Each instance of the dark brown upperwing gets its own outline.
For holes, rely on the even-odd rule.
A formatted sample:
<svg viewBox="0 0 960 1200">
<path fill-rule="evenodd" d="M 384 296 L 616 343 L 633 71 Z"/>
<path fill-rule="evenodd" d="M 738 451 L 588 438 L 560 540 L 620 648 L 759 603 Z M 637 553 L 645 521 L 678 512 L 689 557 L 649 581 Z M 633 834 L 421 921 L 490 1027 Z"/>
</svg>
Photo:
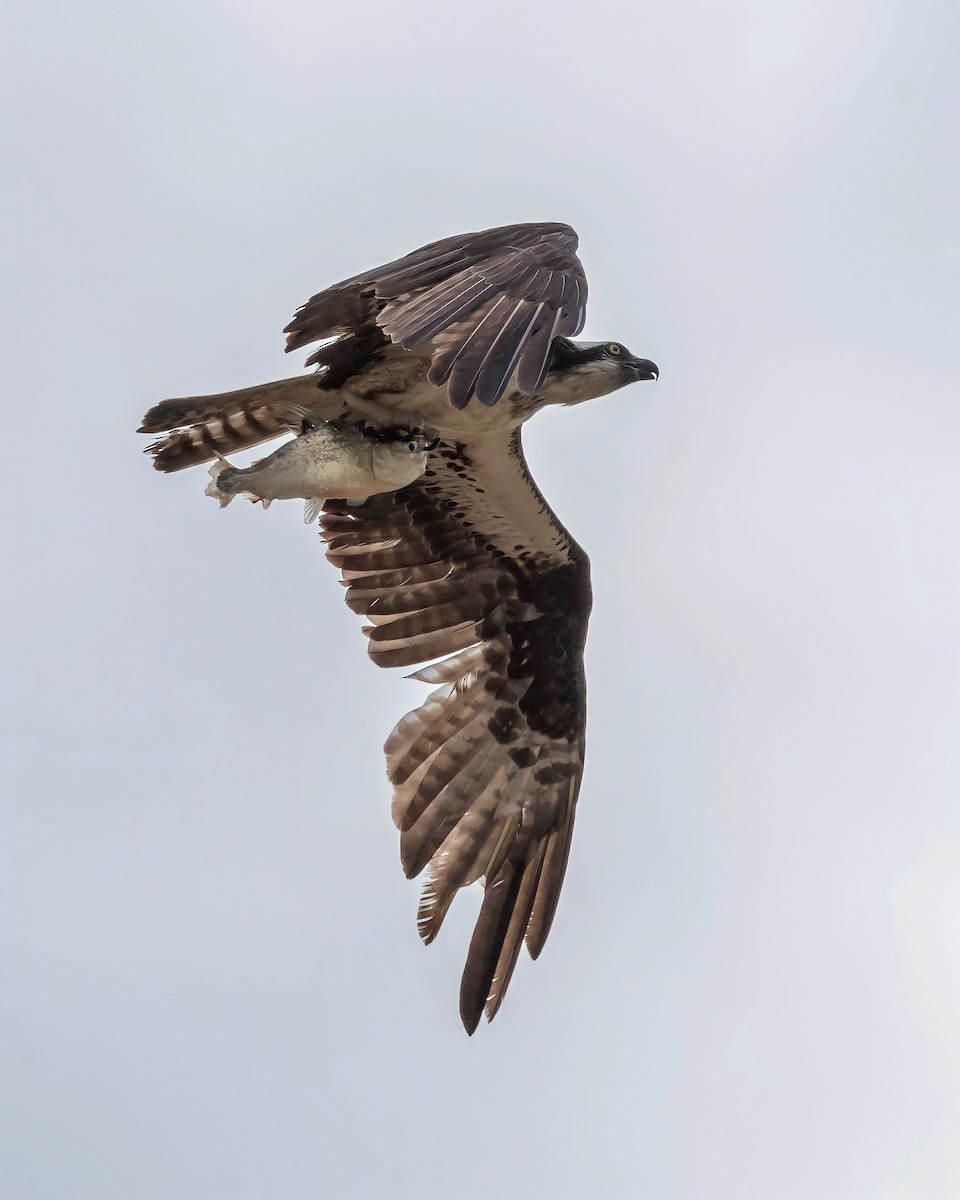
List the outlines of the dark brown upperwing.
<svg viewBox="0 0 960 1200">
<path fill-rule="evenodd" d="M 586 276 L 576 253 L 578 238 L 571 226 L 557 223 L 516 224 L 444 239 L 322 291 L 302 306 L 286 329 L 288 351 L 328 337 L 356 334 L 375 325 L 393 341 L 409 349 L 430 342 L 434 347 L 429 378 L 437 386 L 446 385 L 451 404 L 463 409 L 474 395 L 485 405 L 496 404 L 515 372 L 518 388 L 531 395 L 541 387 L 554 337 L 576 335 L 583 327 L 587 294 Z"/>
<path fill-rule="evenodd" d="M 485 895 L 461 982 L 461 1017 L 472 1034 L 484 1009 L 491 1020 L 500 1007 L 524 939 L 533 958 L 542 950 L 555 911 L 567 861 L 584 755 L 585 683 L 582 658 L 590 606 L 589 564 L 546 505 L 526 471 L 518 432 L 484 438 L 484 445 L 440 445 L 420 481 L 396 493 L 374 497 L 359 506 L 329 501 L 321 522 L 330 560 L 343 571 L 347 603 L 374 623 L 366 629 L 371 657 L 381 665 L 408 666 L 446 655 L 414 676 L 437 687 L 422 705 L 401 720 L 386 742 L 388 772 L 394 787 L 393 817 L 401 833 L 401 859 L 408 877 L 430 867 L 417 921 L 422 938 L 433 940 L 458 888 L 483 878 Z"/>
</svg>

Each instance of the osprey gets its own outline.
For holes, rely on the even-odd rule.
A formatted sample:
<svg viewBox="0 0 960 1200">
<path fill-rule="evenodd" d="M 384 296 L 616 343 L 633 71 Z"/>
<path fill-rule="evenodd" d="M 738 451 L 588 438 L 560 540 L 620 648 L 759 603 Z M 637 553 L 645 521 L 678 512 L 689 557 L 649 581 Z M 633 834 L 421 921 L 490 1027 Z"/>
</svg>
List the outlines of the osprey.
<svg viewBox="0 0 960 1200">
<path fill-rule="evenodd" d="M 659 375 L 654 362 L 635 357 L 620 344 L 571 341 L 584 324 L 587 287 L 573 228 L 561 223 L 515 224 L 445 239 L 325 289 L 302 306 L 286 329 L 288 351 L 321 342 L 306 362 L 319 372 L 225 394 L 167 400 L 148 411 L 140 432 L 165 435 L 149 447 L 157 470 L 176 471 L 310 423 L 356 420 L 375 428 L 425 427 L 438 439 L 422 476 L 401 489 L 358 501 L 327 500 L 320 520 L 329 560 L 341 570 L 349 608 L 367 617 L 368 654 L 380 666 L 418 666 L 414 678 L 435 687 L 424 703 L 401 719 L 385 744 L 403 867 L 408 877 L 429 870 L 417 917 L 422 940 L 433 941 L 457 890 L 480 879 L 485 891 L 461 983 L 460 1014 L 468 1034 L 500 1009 L 523 942 L 536 959 L 550 931 L 567 862 L 584 759 L 585 693 L 583 653 L 591 602 L 588 558 L 553 513 L 528 472 L 521 445 L 521 425 L 546 405 L 577 403 Z"/>
</svg>

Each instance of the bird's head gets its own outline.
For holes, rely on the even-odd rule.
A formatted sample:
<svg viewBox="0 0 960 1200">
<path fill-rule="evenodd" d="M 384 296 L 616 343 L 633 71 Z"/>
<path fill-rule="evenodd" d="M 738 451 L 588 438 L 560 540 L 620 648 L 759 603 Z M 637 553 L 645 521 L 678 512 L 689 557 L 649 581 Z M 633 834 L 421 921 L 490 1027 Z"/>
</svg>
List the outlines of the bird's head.
<svg viewBox="0 0 960 1200">
<path fill-rule="evenodd" d="M 547 402 L 569 404 L 604 395 L 636 381 L 658 379 L 659 373 L 657 365 L 649 360 L 636 357 L 620 342 L 578 342 L 558 337 L 553 343 L 551 359 L 541 392 Z"/>
</svg>

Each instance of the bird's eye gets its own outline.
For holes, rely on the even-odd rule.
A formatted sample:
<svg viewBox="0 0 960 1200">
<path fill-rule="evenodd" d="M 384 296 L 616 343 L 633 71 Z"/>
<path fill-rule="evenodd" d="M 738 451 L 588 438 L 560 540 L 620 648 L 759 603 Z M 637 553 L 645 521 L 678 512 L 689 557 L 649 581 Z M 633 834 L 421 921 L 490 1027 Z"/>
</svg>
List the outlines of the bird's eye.
<svg viewBox="0 0 960 1200">
<path fill-rule="evenodd" d="M 418 451 L 418 446 L 416 442 L 410 441 L 408 444 L 408 450 L 413 453 Z"/>
<path fill-rule="evenodd" d="M 620 356 L 622 353 L 622 347 L 618 344 L 612 343 L 607 346 L 608 353 L 613 356 Z"/>
</svg>

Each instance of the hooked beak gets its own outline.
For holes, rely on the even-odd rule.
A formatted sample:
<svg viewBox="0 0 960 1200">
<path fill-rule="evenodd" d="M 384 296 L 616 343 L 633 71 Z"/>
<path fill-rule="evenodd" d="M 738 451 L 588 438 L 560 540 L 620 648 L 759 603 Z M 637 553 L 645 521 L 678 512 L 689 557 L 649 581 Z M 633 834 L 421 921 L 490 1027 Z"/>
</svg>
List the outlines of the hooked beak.
<svg viewBox="0 0 960 1200">
<path fill-rule="evenodd" d="M 623 364 L 633 371 L 636 380 L 654 380 L 659 378 L 659 369 L 655 363 L 650 360 L 635 358 Z"/>
</svg>

